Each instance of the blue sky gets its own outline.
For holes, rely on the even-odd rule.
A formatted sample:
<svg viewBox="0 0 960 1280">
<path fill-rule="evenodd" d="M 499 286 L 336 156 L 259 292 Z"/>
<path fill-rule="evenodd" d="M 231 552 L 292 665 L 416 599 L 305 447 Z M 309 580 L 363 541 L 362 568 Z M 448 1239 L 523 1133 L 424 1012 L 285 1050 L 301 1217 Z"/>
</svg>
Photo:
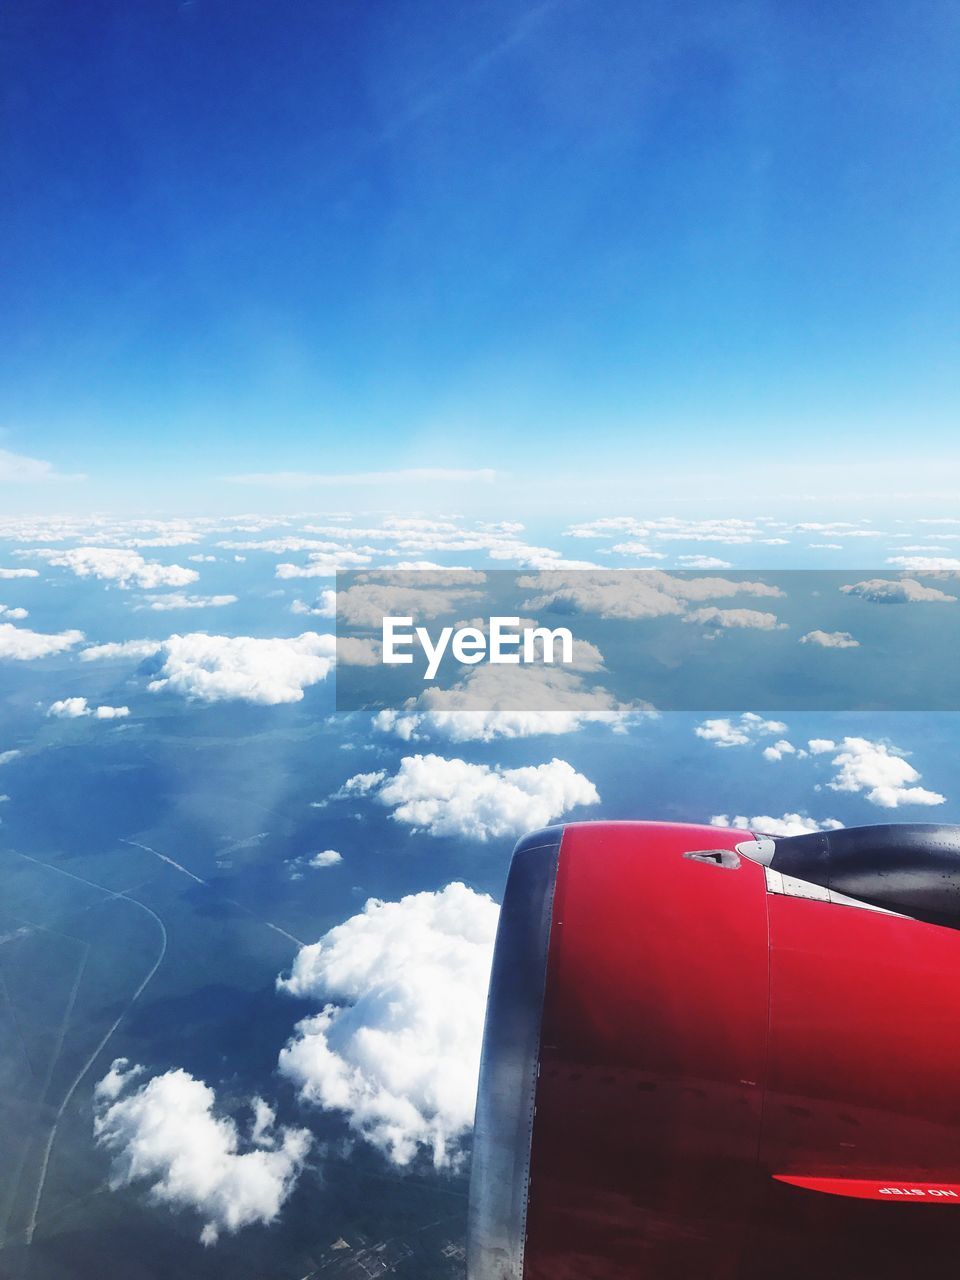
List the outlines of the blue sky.
<svg viewBox="0 0 960 1280">
<path fill-rule="evenodd" d="M 955 433 L 958 398 L 958 14 L 947 2 L 822 4 L 565 2 L 464 4 L 273 0 L 11 3 L 3 15 L 4 306 L 0 315 L 0 448 L 88 478 L 66 485 L 24 483 L 0 487 L 6 509 L 313 509 L 330 502 L 330 487 L 225 483 L 225 475 L 495 468 L 495 484 L 391 481 L 335 487 L 340 505 L 443 506 L 514 516 L 519 508 L 601 511 L 607 499 L 717 509 L 764 494 L 799 514 L 819 502 L 882 510 L 892 497 L 916 510 L 957 493 L 960 471 L 942 457 Z"/>
</svg>

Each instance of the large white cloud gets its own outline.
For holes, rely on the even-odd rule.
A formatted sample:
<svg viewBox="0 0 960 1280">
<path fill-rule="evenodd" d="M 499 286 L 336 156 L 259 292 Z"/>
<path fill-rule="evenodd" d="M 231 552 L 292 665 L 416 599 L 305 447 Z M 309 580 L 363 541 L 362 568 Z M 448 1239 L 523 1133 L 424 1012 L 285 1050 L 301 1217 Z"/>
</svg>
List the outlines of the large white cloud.
<svg viewBox="0 0 960 1280">
<path fill-rule="evenodd" d="M 37 632 L 8 623 L 0 623 L 0 659 L 5 658 L 16 660 L 31 660 L 60 653 L 80 643 L 84 638 L 83 632 L 73 629 L 51 634 Z"/>
<path fill-rule="evenodd" d="M 516 835 L 547 824 L 575 806 L 600 803 L 596 786 L 565 761 L 556 758 L 538 766 L 506 769 L 428 754 L 403 757 L 398 773 L 383 780 L 375 775 L 356 775 L 363 778 L 377 778 L 370 790 L 378 802 L 392 809 L 395 820 L 435 836 L 459 836 L 480 840 Z M 346 785 L 347 791 L 359 789 L 351 778 Z"/>
<path fill-rule="evenodd" d="M 946 802 L 943 795 L 915 785 L 921 775 L 895 748 L 885 743 L 848 735 L 838 743 L 828 739 L 813 739 L 808 744 L 813 755 L 834 753 L 831 763 L 838 770 L 833 780 L 826 784 L 837 792 L 862 793 L 872 803 L 884 808 L 896 808 L 906 804 L 933 806 Z"/>
<path fill-rule="evenodd" d="M 280 989 L 298 997 L 316 999 L 322 1010 L 298 1023 L 294 1035 L 279 1056 L 280 1071 L 296 1084 L 304 1101 L 345 1114 L 351 1127 L 398 1165 L 407 1165 L 421 1149 L 428 1151 L 437 1169 L 462 1163 L 461 1141 L 473 1123 L 486 995 L 499 910 L 494 901 L 456 882 L 440 891 L 417 893 L 392 903 L 370 899 L 362 911 L 299 952 L 289 977 L 278 981 Z"/>
<path fill-rule="evenodd" d="M 113 1154 L 110 1186 L 115 1189 L 135 1183 L 147 1183 L 151 1200 L 174 1207 L 196 1210 L 205 1221 L 200 1238 L 206 1246 L 215 1243 L 221 1231 L 232 1233 L 253 1224 L 274 1222 L 298 1179 L 312 1140 L 308 1130 L 276 1126 L 273 1112 L 261 1098 L 251 1100 L 253 1118 L 248 1139 L 243 1139 L 235 1119 L 215 1114 L 216 1094 L 208 1085 L 183 1070 L 172 1070 L 139 1084 L 144 1070 L 118 1058 L 96 1087 L 94 1131 L 97 1142 Z"/>
<path fill-rule="evenodd" d="M 38 549 L 28 554 L 44 559 L 53 566 L 67 568 L 78 577 L 90 577 L 115 582 L 122 589 L 134 587 L 150 589 L 162 586 L 180 587 L 199 580 L 198 571 L 177 565 L 166 565 L 146 560 L 133 550 L 88 546 L 64 550 Z"/>
<path fill-rule="evenodd" d="M 842 829 L 843 824 L 836 819 L 830 818 L 819 821 L 797 813 L 786 813 L 779 818 L 768 815 L 760 815 L 752 817 L 741 815 L 730 817 L 724 814 L 712 816 L 709 821 L 712 825 L 747 829 L 760 834 L 783 837 L 819 831 Z"/>
<path fill-rule="evenodd" d="M 333 666 L 335 657 L 335 637 L 306 631 L 296 638 L 229 637 L 202 633 L 170 636 L 162 645 L 163 665 L 148 687 L 154 692 L 165 689 L 206 702 L 236 699 L 267 705 L 300 701 L 305 688 L 325 679 Z"/>
</svg>

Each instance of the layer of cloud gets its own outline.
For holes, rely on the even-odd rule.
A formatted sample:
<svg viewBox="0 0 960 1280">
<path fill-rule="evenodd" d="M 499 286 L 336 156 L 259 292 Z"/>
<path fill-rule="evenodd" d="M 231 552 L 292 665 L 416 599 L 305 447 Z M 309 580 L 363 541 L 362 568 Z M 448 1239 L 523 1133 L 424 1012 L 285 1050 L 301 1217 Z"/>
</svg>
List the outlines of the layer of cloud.
<svg viewBox="0 0 960 1280">
<path fill-rule="evenodd" d="M 296 489 L 337 486 L 387 486 L 417 484 L 458 484 L 493 483 L 497 473 L 491 469 L 470 469 L 419 468 L 405 470 L 360 472 L 340 474 L 299 471 L 264 472 L 228 475 L 222 478 L 229 483 L 267 488 Z"/>
<path fill-rule="evenodd" d="M 567 762 L 556 758 L 538 766 L 507 769 L 429 754 L 404 757 L 396 775 L 380 779 L 369 789 L 379 803 L 392 809 L 393 819 L 434 836 L 456 836 L 483 841 L 515 835 L 546 825 L 578 805 L 596 805 L 600 798 L 595 786 Z M 357 790 L 356 777 L 369 779 L 370 775 L 356 775 L 345 786 Z"/>
<path fill-rule="evenodd" d="M 299 952 L 289 977 L 278 981 L 279 988 L 297 997 L 316 1000 L 322 1011 L 297 1023 L 294 1035 L 279 1056 L 280 1071 L 296 1084 L 303 1101 L 344 1114 L 351 1127 L 398 1165 L 407 1165 L 421 1149 L 429 1153 L 437 1169 L 463 1163 L 462 1141 L 473 1122 L 487 986 L 499 910 L 490 898 L 455 882 L 441 890 L 410 895 L 397 902 L 368 901 L 362 911 Z"/>
<path fill-rule="evenodd" d="M 39 576 L 39 571 L 35 569 L 25 568 L 0 567 L 0 580 L 11 580 L 35 578 Z"/>
<path fill-rule="evenodd" d="M 145 1183 L 154 1202 L 197 1212 L 205 1222 L 199 1239 L 206 1245 L 215 1244 L 221 1232 L 234 1233 L 245 1227 L 275 1221 L 301 1173 L 312 1140 L 308 1130 L 276 1126 L 273 1112 L 261 1098 L 251 1100 L 252 1120 L 249 1134 L 245 1139 L 233 1117 L 217 1115 L 215 1090 L 182 1069 L 168 1071 L 141 1084 L 143 1069 L 122 1059 L 115 1060 L 106 1076 L 96 1085 L 94 1131 L 97 1142 L 113 1155 L 110 1185 L 114 1189 L 137 1183 Z"/>
</svg>

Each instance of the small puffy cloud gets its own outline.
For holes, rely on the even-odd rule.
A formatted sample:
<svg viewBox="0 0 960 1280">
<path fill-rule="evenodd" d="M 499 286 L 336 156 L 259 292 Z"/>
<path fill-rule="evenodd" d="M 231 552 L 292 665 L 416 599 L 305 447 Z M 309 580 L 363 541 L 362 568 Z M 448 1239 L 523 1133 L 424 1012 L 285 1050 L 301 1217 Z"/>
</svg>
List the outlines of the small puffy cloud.
<svg viewBox="0 0 960 1280">
<path fill-rule="evenodd" d="M 313 603 L 309 604 L 298 599 L 293 601 L 290 607 L 290 611 L 295 614 L 334 618 L 336 613 L 336 592 L 332 589 L 324 589 Z"/>
<path fill-rule="evenodd" d="M 808 742 L 809 753 L 817 755 L 836 750 L 836 743 L 830 739 L 810 739 Z"/>
<path fill-rule="evenodd" d="M 215 555 L 198 553 L 187 557 L 188 561 L 196 563 L 209 563 L 216 562 L 217 558 Z"/>
<path fill-rule="evenodd" d="M 785 837 L 819 831 L 836 830 L 843 828 L 843 824 L 836 819 L 830 818 L 819 821 L 797 813 L 787 813 L 778 818 L 767 815 L 750 817 L 739 815 L 731 818 L 727 815 L 715 815 L 709 819 L 712 825 L 728 828 L 742 828 L 764 835 Z"/>
<path fill-rule="evenodd" d="M 40 633 L 8 623 L 0 623 L 0 659 L 23 660 L 31 660 L 45 657 L 63 652 L 82 642 L 84 638 L 83 632 L 73 629 L 54 634 Z"/>
<path fill-rule="evenodd" d="M 153 656 L 159 652 L 162 647 L 162 642 L 149 640 L 132 640 L 120 642 L 111 642 L 89 646 L 81 651 L 79 656 L 82 661 L 103 661 L 130 658 L 138 660 Z"/>
<path fill-rule="evenodd" d="M 859 647 L 859 642 L 849 633 L 844 631 L 828 632 L 821 630 L 813 630 L 800 637 L 799 643 L 810 644 L 826 648 L 838 648 L 842 649 Z"/>
<path fill-rule="evenodd" d="M 28 568 L 22 568 L 0 567 L 0 580 L 9 580 L 35 578 L 39 576 L 39 570 Z"/>
<path fill-rule="evenodd" d="M 946 802 L 943 795 L 912 784 L 920 780 L 920 774 L 896 749 L 884 743 L 848 736 L 843 739 L 831 763 L 837 770 L 834 779 L 826 785 L 837 792 L 862 793 L 869 802 L 884 808 L 896 808 L 906 804 L 933 806 Z"/>
<path fill-rule="evenodd" d="M 169 690 L 190 698 L 208 702 L 238 699 L 265 705 L 302 701 L 304 688 L 324 680 L 334 666 L 335 640 L 333 636 L 307 632 L 295 638 L 272 638 L 230 637 L 200 633 L 170 636 L 162 645 L 163 663 L 155 679 L 148 686 L 151 691 Z"/>
<path fill-rule="evenodd" d="M 295 1185 L 312 1141 L 308 1130 L 275 1125 L 274 1113 L 261 1098 L 250 1101 L 253 1119 L 246 1139 L 233 1117 L 217 1115 L 215 1090 L 182 1069 L 170 1070 L 141 1084 L 143 1069 L 119 1058 L 95 1088 L 95 1140 L 113 1155 L 110 1185 L 113 1190 L 136 1183 L 147 1184 L 151 1201 L 197 1212 L 205 1222 L 199 1239 L 206 1245 L 215 1244 L 221 1231 L 232 1234 L 247 1226 L 274 1222 Z"/>
<path fill-rule="evenodd" d="M 723 609 L 713 606 L 695 609 L 685 617 L 685 621 L 707 625 L 713 625 L 727 629 L 786 630 L 787 624 L 780 622 L 775 614 L 749 609 Z"/>
<path fill-rule="evenodd" d="M 724 718 L 716 718 L 705 720 L 694 728 L 695 735 L 722 748 L 750 745 L 758 741 L 760 737 L 784 733 L 788 727 L 783 722 L 765 719 L 754 713 L 748 712 L 742 714 L 738 719 Z"/>
<path fill-rule="evenodd" d="M 875 603 L 921 603 L 928 602 L 939 603 L 956 602 L 957 597 L 943 592 L 939 589 L 925 586 L 912 578 L 888 579 L 874 578 L 851 584 L 841 586 L 840 590 L 846 594 L 856 596 Z"/>
<path fill-rule="evenodd" d="M 101 720 L 123 718 L 129 716 L 129 708 L 125 706 L 116 707 L 104 704 L 94 707 L 90 707 L 86 698 L 82 696 L 75 696 L 55 701 L 48 708 L 47 715 L 56 718 L 69 719 L 90 716 Z"/>
<path fill-rule="evenodd" d="M 0 618 L 6 618 L 15 621 L 21 621 L 29 616 L 27 609 L 20 607 L 9 607 L 0 603 Z"/>
<path fill-rule="evenodd" d="M 235 603 L 238 599 L 237 595 L 225 594 L 206 596 L 192 595 L 182 592 L 175 592 L 154 596 L 146 603 L 136 606 L 138 610 L 147 609 L 154 611 L 169 611 L 176 610 L 221 607 Z"/>
<path fill-rule="evenodd" d="M 54 701 L 48 708 L 47 715 L 58 718 L 79 718 L 90 714 L 86 697 L 76 696 Z"/>
<path fill-rule="evenodd" d="M 518 834 L 546 825 L 575 806 L 600 803 L 596 787 L 567 762 L 556 758 L 542 765 L 512 769 L 469 763 L 459 758 L 448 759 L 433 754 L 403 757 L 398 773 L 381 781 L 372 792 L 378 802 L 393 809 L 393 819 L 434 836 L 459 836 L 483 841 Z M 357 781 L 351 778 L 346 785 L 347 790 Z"/>
<path fill-rule="evenodd" d="M 614 544 L 610 549 L 611 553 L 661 560 L 666 558 L 666 554 L 654 551 L 643 542 L 632 540 Z"/>
<path fill-rule="evenodd" d="M 733 567 L 731 563 L 713 556 L 705 555 L 680 555 L 678 559 L 678 564 L 686 569 L 713 570 L 729 569 Z"/>
<path fill-rule="evenodd" d="M 763 749 L 762 754 L 764 758 L 770 761 L 778 761 L 788 756 L 793 756 L 797 758 L 804 758 L 808 753 L 802 749 L 798 749 L 786 739 L 782 739 Z"/>
<path fill-rule="evenodd" d="M 339 851 L 332 849 L 328 849 L 319 851 L 309 858 L 308 865 L 312 868 L 320 869 L 330 867 L 338 864 L 343 861 L 342 855 Z"/>
<path fill-rule="evenodd" d="M 420 1150 L 428 1151 L 436 1168 L 457 1167 L 463 1162 L 462 1140 L 473 1124 L 487 988 L 499 908 L 490 898 L 454 882 L 438 892 L 421 892 L 392 903 L 369 899 L 362 912 L 330 930 L 320 941 L 300 949 L 289 977 L 278 980 L 278 988 L 300 998 L 316 1000 L 322 1011 L 301 1021 L 279 1058 L 280 1071 L 296 1085 L 303 1101 L 344 1114 L 350 1126 L 398 1165 L 408 1165 Z"/>
<path fill-rule="evenodd" d="M 372 556 L 364 552 L 359 552 L 344 548 L 333 552 L 313 552 L 308 557 L 308 564 L 301 565 L 285 562 L 278 564 L 274 575 L 279 579 L 287 580 L 295 578 L 333 577 L 339 572 L 369 564 Z"/>
<path fill-rule="evenodd" d="M 122 589 L 133 587 L 150 589 L 162 586 L 180 587 L 199 580 L 199 572 L 176 565 L 164 565 L 154 561 L 147 561 L 137 552 L 123 549 L 87 546 L 64 550 L 36 550 L 28 554 L 45 559 L 51 566 L 68 568 L 76 577 L 92 577 L 102 580 L 114 582 Z"/>
<path fill-rule="evenodd" d="M 6 764 L 17 758 L 23 753 L 18 749 L 7 749 L 9 750 L 0 751 L 0 765 Z"/>
</svg>

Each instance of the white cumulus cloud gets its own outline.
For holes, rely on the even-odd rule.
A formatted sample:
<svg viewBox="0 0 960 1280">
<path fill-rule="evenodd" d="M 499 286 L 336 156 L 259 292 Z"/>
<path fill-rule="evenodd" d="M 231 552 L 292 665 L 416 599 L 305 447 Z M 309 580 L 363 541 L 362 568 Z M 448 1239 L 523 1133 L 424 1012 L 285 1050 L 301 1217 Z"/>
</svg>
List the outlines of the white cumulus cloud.
<svg viewBox="0 0 960 1280">
<path fill-rule="evenodd" d="M 114 706 L 103 704 L 94 707 L 90 707 L 86 698 L 82 696 L 75 696 L 55 701 L 48 708 L 47 715 L 57 718 L 69 719 L 91 716 L 97 719 L 111 719 L 124 718 L 129 715 L 129 708 L 125 706 Z"/>
<path fill-rule="evenodd" d="M 277 981 L 281 991 L 318 1001 L 321 1011 L 301 1021 L 279 1058 L 280 1071 L 297 1085 L 302 1100 L 345 1114 L 350 1126 L 398 1165 L 407 1165 L 421 1149 L 428 1152 L 437 1168 L 462 1164 L 462 1138 L 472 1128 L 482 1037 L 486 994 L 499 909 L 490 898 L 454 882 L 440 891 L 416 893 L 393 903 L 370 899 L 361 912 L 329 931 L 320 941 L 300 949 L 290 976 Z"/>
<path fill-rule="evenodd" d="M 895 748 L 884 743 L 848 735 L 838 746 L 828 740 L 812 740 L 809 747 L 816 754 L 837 749 L 831 764 L 838 770 L 833 780 L 827 784 L 833 790 L 840 792 L 863 793 L 868 801 L 883 808 L 896 808 L 906 804 L 933 806 L 946 802 L 943 795 L 915 785 L 921 775 Z"/>
<path fill-rule="evenodd" d="M 118 1058 L 96 1088 L 94 1131 L 97 1142 L 113 1154 L 110 1186 L 115 1189 L 135 1183 L 145 1183 L 154 1202 L 198 1212 L 205 1222 L 199 1239 L 206 1245 L 215 1244 L 221 1231 L 233 1233 L 249 1225 L 273 1223 L 296 1183 L 312 1141 L 308 1130 L 275 1125 L 274 1113 L 261 1098 L 251 1100 L 253 1120 L 246 1140 L 232 1116 L 217 1116 L 215 1090 L 182 1069 L 170 1070 L 139 1085 L 144 1070 Z"/>
<path fill-rule="evenodd" d="M 147 687 L 154 692 L 164 689 L 206 702 L 236 699 L 267 705 L 300 701 L 305 688 L 325 679 L 334 664 L 335 640 L 333 636 L 306 632 L 295 638 L 272 638 L 230 637 L 200 633 L 170 636 L 162 646 L 164 660 L 159 672 Z"/>
<path fill-rule="evenodd" d="M 800 637 L 799 642 L 827 648 L 848 648 L 859 647 L 859 642 L 848 632 L 843 631 L 829 632 L 821 630 L 813 630 Z"/>
<path fill-rule="evenodd" d="M 154 596 L 146 603 L 136 606 L 138 610 L 147 609 L 154 611 L 169 611 L 176 610 L 221 607 L 238 602 L 238 596 L 230 594 L 223 594 L 207 596 L 193 595 L 183 592 L 173 592 Z"/>
<path fill-rule="evenodd" d="M 513 835 L 546 825 L 575 806 L 600 803 L 596 786 L 565 761 L 556 758 L 542 765 L 508 769 L 429 754 L 403 757 L 398 773 L 377 782 L 372 791 L 378 802 L 393 809 L 393 819 L 434 836 L 460 836 L 481 841 Z M 369 775 L 357 775 L 345 784 L 346 789 L 369 790 Z M 355 785 L 363 779 L 364 788 Z"/>
<path fill-rule="evenodd" d="M 78 577 L 91 577 L 114 582 L 122 589 L 133 587 L 150 589 L 162 586 L 180 587 L 199 580 L 199 572 L 177 565 L 164 565 L 154 561 L 147 561 L 137 552 L 122 549 L 89 546 L 63 550 L 36 550 L 28 554 L 44 559 L 53 566 L 67 568 Z"/>
<path fill-rule="evenodd" d="M 787 813 L 778 818 L 767 815 L 748 817 L 740 814 L 732 818 L 724 814 L 712 816 L 709 821 L 712 825 L 729 828 L 742 828 L 761 834 L 784 837 L 788 836 L 806 834 L 811 832 L 842 829 L 843 824 L 835 819 L 829 818 L 819 821 L 797 813 Z"/>
<path fill-rule="evenodd" d="M 80 643 L 84 638 L 83 632 L 73 629 L 54 634 L 40 633 L 8 623 L 0 623 L 0 659 L 25 660 L 32 660 L 60 653 Z"/>
<path fill-rule="evenodd" d="M 921 603 L 928 602 L 939 603 L 956 602 L 957 597 L 946 593 L 936 588 L 924 586 L 913 578 L 905 578 L 892 580 L 875 578 L 840 587 L 843 593 L 856 596 L 875 603 Z"/>
<path fill-rule="evenodd" d="M 755 713 L 747 712 L 736 719 L 726 718 L 715 718 L 706 720 L 694 728 L 695 735 L 722 748 L 749 745 L 754 743 L 763 736 L 786 733 L 787 726 L 783 722 L 765 719 Z"/>
<path fill-rule="evenodd" d="M 787 624 L 779 622 L 777 616 L 772 613 L 742 608 L 734 609 L 722 609 L 715 606 L 707 606 L 692 611 L 684 618 L 687 622 L 718 626 L 727 629 L 786 630 Z"/>
</svg>

